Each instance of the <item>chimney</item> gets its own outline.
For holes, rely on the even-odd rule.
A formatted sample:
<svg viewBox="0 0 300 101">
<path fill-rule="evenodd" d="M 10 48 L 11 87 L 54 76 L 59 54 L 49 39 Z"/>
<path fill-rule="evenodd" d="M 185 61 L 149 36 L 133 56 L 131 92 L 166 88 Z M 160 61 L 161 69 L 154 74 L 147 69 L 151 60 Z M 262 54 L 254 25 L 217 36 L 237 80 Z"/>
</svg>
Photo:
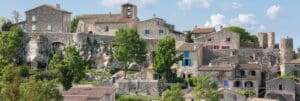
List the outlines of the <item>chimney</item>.
<svg viewBox="0 0 300 101">
<path fill-rule="evenodd" d="M 56 4 L 56 8 L 60 9 L 60 4 Z"/>
</svg>

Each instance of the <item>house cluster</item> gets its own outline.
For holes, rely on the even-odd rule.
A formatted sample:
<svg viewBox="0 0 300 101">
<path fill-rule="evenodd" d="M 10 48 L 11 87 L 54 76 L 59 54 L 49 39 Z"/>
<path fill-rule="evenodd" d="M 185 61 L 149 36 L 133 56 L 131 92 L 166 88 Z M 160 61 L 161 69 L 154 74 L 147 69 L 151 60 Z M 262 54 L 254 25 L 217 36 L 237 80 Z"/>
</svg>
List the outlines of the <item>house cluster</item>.
<svg viewBox="0 0 300 101">
<path fill-rule="evenodd" d="M 105 45 L 112 42 L 117 30 L 123 28 L 136 28 L 139 35 L 146 40 L 148 49 L 151 53 L 159 39 L 167 35 L 172 36 L 176 39 L 176 47 L 178 54 L 183 54 L 183 59 L 174 65 L 178 69 L 176 74 L 180 77 L 185 78 L 189 78 L 204 75 L 208 75 L 212 76 L 214 80 L 218 81 L 218 86 L 223 94 L 222 100 L 227 101 L 247 101 L 245 97 L 237 92 L 244 89 L 250 89 L 255 91 L 256 97 L 285 101 L 293 101 L 300 100 L 300 83 L 282 78 L 282 76 L 289 75 L 299 75 L 300 71 L 300 60 L 295 58 L 295 54 L 293 50 L 293 39 L 288 37 L 282 38 L 279 43 L 275 43 L 275 32 L 263 32 L 256 34 L 259 42 L 259 47 L 240 47 L 240 34 L 226 30 L 226 28 L 206 28 L 196 27 L 191 30 L 192 34 L 193 43 L 184 42 L 184 32 L 176 31 L 174 25 L 168 23 L 163 19 L 154 16 L 153 18 L 141 21 L 138 17 L 138 9 L 136 5 L 127 3 L 121 6 L 121 14 L 115 14 L 110 13 L 106 14 L 86 14 L 78 16 L 79 22 L 75 33 L 70 33 L 69 25 L 71 20 L 71 12 L 62 9 L 58 3 L 56 6 L 48 5 L 42 5 L 25 12 L 26 14 L 26 20 L 20 23 L 27 36 L 23 39 L 27 44 L 24 48 L 23 53 L 26 61 L 36 68 L 46 68 L 50 56 L 56 51 L 60 51 L 65 44 L 76 44 L 85 57 L 94 59 L 95 63 L 95 67 L 100 68 L 106 65 L 107 61 L 105 51 Z M 147 95 L 158 95 L 159 89 L 158 81 L 153 78 L 145 68 L 136 77 L 129 80 L 121 80 L 117 74 L 113 75 L 115 87 L 83 87 L 75 88 L 63 93 L 65 101 L 88 101 L 92 100 L 103 101 L 114 101 L 115 90 L 120 90 L 129 93 L 139 93 Z M 84 54 L 83 41 L 88 38 L 95 40 L 101 45 L 95 49 L 95 53 L 90 53 Z M 193 101 L 193 97 L 187 97 L 186 101 Z M 190 94 L 189 92 L 184 94 Z"/>
</svg>

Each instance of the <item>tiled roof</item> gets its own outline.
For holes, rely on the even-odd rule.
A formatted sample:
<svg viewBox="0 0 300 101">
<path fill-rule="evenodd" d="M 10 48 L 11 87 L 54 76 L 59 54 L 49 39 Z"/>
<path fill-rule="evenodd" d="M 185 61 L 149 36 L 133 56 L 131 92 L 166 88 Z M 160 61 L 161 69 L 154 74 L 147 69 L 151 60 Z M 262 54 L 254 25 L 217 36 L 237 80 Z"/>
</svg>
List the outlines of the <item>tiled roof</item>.
<svg viewBox="0 0 300 101">
<path fill-rule="evenodd" d="M 90 14 L 86 15 L 83 15 L 79 16 L 79 20 L 80 19 L 84 21 L 92 21 L 94 23 L 106 23 L 119 22 L 124 23 L 133 21 L 134 20 L 129 18 L 125 18 L 120 14 Z"/>
<path fill-rule="evenodd" d="M 211 33 L 216 32 L 215 28 L 194 28 L 192 31 L 192 33 L 197 34 L 207 34 Z"/>
<path fill-rule="evenodd" d="M 255 64 L 239 64 L 240 68 L 251 69 L 261 69 L 260 66 L 261 65 Z"/>
<path fill-rule="evenodd" d="M 80 99 L 97 98 L 97 99 L 101 98 L 106 95 L 110 95 L 114 93 L 116 89 L 113 87 L 74 87 L 70 89 L 70 90 L 62 92 L 63 97 L 70 100 L 71 101 L 71 99 Z M 82 100 L 75 100 L 78 101 L 84 101 Z"/>
<path fill-rule="evenodd" d="M 234 67 L 230 66 L 232 65 L 225 64 L 223 65 L 208 65 L 202 66 L 197 69 L 200 71 L 228 71 L 233 70 Z"/>
<path fill-rule="evenodd" d="M 46 7 L 59 11 L 66 13 L 72 14 L 71 13 L 71 12 L 64 10 L 60 8 L 58 8 L 54 6 L 46 4 L 42 5 L 39 6 L 34 8 L 27 11 L 25 12 L 28 12 L 41 7 Z"/>
<path fill-rule="evenodd" d="M 180 51 L 195 51 L 202 48 L 204 46 L 202 44 L 198 43 L 189 43 L 183 42 L 185 43 L 179 44 L 181 45 L 177 47 L 177 50 Z"/>
</svg>

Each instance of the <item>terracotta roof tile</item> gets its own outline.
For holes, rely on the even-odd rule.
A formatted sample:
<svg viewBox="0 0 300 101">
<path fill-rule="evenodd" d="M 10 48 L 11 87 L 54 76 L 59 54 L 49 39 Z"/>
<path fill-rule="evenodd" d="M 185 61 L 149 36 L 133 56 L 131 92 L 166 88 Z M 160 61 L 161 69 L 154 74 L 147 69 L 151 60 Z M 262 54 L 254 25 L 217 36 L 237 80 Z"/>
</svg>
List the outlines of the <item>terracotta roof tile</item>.
<svg viewBox="0 0 300 101">
<path fill-rule="evenodd" d="M 27 11 L 25 12 L 28 12 L 41 7 L 46 7 L 57 10 L 63 12 L 71 14 L 71 12 L 65 10 L 60 8 L 58 8 L 54 6 L 46 4 L 42 5 L 39 6 L 34 8 Z"/>
<path fill-rule="evenodd" d="M 194 28 L 192 31 L 192 33 L 197 34 L 207 34 L 211 33 L 216 32 L 215 28 Z"/>
<path fill-rule="evenodd" d="M 177 50 L 180 51 L 195 51 L 202 48 L 204 46 L 202 44 L 198 43 L 189 43 L 183 42 L 185 43 L 179 44 L 181 45 L 177 47 Z"/>
</svg>

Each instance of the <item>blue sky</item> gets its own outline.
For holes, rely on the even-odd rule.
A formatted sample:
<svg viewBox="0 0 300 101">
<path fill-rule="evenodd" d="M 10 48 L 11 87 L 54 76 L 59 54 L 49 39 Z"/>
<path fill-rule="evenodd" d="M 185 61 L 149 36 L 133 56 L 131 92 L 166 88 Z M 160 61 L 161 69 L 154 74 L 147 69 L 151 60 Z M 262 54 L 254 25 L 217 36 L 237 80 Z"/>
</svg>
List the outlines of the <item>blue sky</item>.
<svg viewBox="0 0 300 101">
<path fill-rule="evenodd" d="M 204 27 L 209 27 L 219 25 L 227 26 L 236 25 L 244 27 L 254 34 L 257 32 L 264 31 L 269 32 L 271 31 L 276 32 L 276 42 L 279 42 L 280 37 L 288 36 L 294 38 L 294 47 L 300 47 L 300 31 L 299 27 L 300 21 L 300 14 L 298 10 L 300 10 L 300 0 L 1 0 L 0 7 L 0 15 L 11 19 L 11 12 L 15 10 L 19 11 L 23 16 L 24 20 L 24 11 L 31 9 L 42 4 L 50 4 L 55 5 L 56 3 L 60 3 L 63 9 L 73 12 L 73 15 L 97 13 L 110 13 L 108 12 L 117 13 L 120 11 L 120 5 L 124 3 L 131 2 L 138 5 L 139 9 L 139 18 L 142 20 L 152 18 L 154 14 L 158 17 L 163 18 L 170 23 L 175 25 L 177 30 L 187 30 L 191 29 L 195 26 Z"/>
</svg>

